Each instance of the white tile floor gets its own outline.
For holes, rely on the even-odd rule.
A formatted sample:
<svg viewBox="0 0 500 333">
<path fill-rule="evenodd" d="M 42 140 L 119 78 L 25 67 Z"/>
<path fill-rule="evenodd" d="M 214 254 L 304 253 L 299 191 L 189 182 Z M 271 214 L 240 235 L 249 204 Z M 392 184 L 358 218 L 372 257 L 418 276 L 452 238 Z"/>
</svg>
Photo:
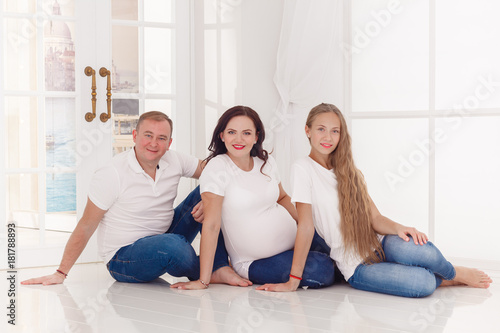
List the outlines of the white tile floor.
<svg viewBox="0 0 500 333">
<path fill-rule="evenodd" d="M 209 289 L 200 291 L 179 291 L 170 289 L 168 282 L 174 282 L 173 278 L 166 276 L 153 283 L 143 284 L 127 284 L 115 282 L 108 274 L 103 264 L 75 265 L 64 285 L 50 286 L 17 286 L 18 295 L 17 300 L 16 326 L 6 325 L 6 316 L 2 313 L 2 332 L 117 332 L 121 333 L 136 332 L 351 332 L 500 332 L 498 317 L 500 313 L 500 270 L 488 271 L 494 282 L 488 290 L 475 289 L 464 287 L 451 287 L 439 288 L 432 296 L 422 299 L 409 299 L 360 291 L 354 289 L 345 284 L 317 290 L 302 290 L 292 293 L 273 293 L 256 291 L 254 287 L 242 288 L 219 285 L 211 285 Z M 18 270 L 17 278 L 18 282 L 27 278 L 52 273 L 55 267 Z M 8 290 L 6 278 L 2 277 L 0 281 L 1 292 L 6 295 Z"/>
</svg>

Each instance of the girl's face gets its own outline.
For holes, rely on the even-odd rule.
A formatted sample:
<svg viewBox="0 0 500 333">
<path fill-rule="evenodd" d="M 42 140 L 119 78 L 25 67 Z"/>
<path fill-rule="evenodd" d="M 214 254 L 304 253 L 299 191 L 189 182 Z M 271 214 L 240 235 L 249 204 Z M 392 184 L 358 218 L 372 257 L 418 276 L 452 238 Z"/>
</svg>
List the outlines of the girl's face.
<svg viewBox="0 0 500 333">
<path fill-rule="evenodd" d="M 326 112 L 320 114 L 315 118 L 310 127 L 306 126 L 305 130 L 307 135 L 310 139 L 311 148 L 311 152 L 313 155 L 326 157 L 335 150 L 340 139 L 341 123 L 339 118 L 334 112 Z"/>
<path fill-rule="evenodd" d="M 256 143 L 258 138 L 255 126 L 252 120 L 246 116 L 236 116 L 231 119 L 224 130 L 220 135 L 220 136 L 226 147 L 228 155 L 232 157 L 239 158 L 249 156 L 254 144 Z"/>
</svg>

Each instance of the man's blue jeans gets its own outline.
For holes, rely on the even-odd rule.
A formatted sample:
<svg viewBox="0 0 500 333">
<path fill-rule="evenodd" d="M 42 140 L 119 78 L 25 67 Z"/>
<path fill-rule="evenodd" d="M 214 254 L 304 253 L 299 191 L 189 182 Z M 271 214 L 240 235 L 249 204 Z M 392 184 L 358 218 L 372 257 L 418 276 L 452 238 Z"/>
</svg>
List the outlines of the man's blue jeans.
<svg viewBox="0 0 500 333">
<path fill-rule="evenodd" d="M 183 202 L 176 207 L 172 223 L 169 229 L 166 233 L 142 238 L 127 246 L 122 247 L 108 263 L 108 269 L 113 278 L 120 282 L 149 282 L 166 273 L 176 277 L 186 276 L 190 280 L 197 280 L 199 276 L 199 259 L 190 243 L 202 229 L 202 224 L 195 221 L 191 214 L 192 209 L 201 199 L 198 186 L 186 198 Z M 222 233 L 220 233 L 214 260 L 213 271 L 228 265 L 228 257 L 223 240 Z"/>
<path fill-rule="evenodd" d="M 396 235 L 386 235 L 383 240 L 382 244 L 385 255 L 385 261 L 369 265 L 361 264 L 357 267 L 353 275 L 348 281 L 351 286 L 357 289 L 388 294 L 407 297 L 424 297 L 433 293 L 436 288 L 440 285 L 443 279 L 450 280 L 454 278 L 456 274 L 455 269 L 451 263 L 446 260 L 439 250 L 430 241 L 423 245 L 415 245 L 411 237 L 408 243 Z"/>
</svg>

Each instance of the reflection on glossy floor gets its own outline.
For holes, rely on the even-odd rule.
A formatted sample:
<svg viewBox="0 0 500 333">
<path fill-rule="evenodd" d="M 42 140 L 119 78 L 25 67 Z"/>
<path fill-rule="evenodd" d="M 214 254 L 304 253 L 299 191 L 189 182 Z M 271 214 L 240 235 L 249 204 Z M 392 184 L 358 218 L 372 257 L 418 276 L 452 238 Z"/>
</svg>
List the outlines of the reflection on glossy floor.
<svg viewBox="0 0 500 333">
<path fill-rule="evenodd" d="M 115 282 L 108 274 L 103 264 L 75 265 L 64 285 L 44 287 L 40 286 L 17 286 L 18 294 L 17 327 L 8 326 L 7 332 L 179 332 L 416 332 L 500 332 L 500 326 L 497 317 L 500 312 L 500 281 L 500 271 L 487 271 L 495 281 L 487 291 L 463 287 L 440 288 L 430 297 L 422 299 L 408 299 L 359 291 L 344 284 L 318 290 L 300 290 L 294 293 L 272 293 L 255 291 L 255 287 L 243 288 L 218 285 L 211 285 L 209 289 L 201 291 L 177 291 L 169 288 L 169 282 L 178 282 L 168 275 L 149 284 L 127 284 Z M 18 282 L 30 277 L 52 273 L 56 268 L 23 269 L 18 271 Z M 7 291 L 6 278 L 1 278 L 2 290 Z"/>
</svg>

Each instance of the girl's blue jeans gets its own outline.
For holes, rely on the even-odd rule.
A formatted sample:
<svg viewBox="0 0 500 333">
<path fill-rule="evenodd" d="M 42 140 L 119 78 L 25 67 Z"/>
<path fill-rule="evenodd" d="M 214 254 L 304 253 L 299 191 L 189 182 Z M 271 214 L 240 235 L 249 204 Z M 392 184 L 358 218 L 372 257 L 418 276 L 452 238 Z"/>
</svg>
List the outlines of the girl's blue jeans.
<svg viewBox="0 0 500 333">
<path fill-rule="evenodd" d="M 385 261 L 373 264 L 360 264 L 348 281 L 351 286 L 357 289 L 394 295 L 408 297 L 424 297 L 433 293 L 436 288 L 440 285 L 443 279 L 450 280 L 454 278 L 456 274 L 455 269 L 451 263 L 446 260 L 437 247 L 430 241 L 423 245 L 415 245 L 411 237 L 408 243 L 396 235 L 386 235 L 382 241 L 382 245 L 385 255 Z"/>
<path fill-rule="evenodd" d="M 195 221 L 191 214 L 192 209 L 201 199 L 199 186 L 188 195 L 184 201 L 175 208 L 172 224 L 166 233 L 142 238 L 127 246 L 122 247 L 109 262 L 107 266 L 112 277 L 119 282 L 149 282 L 166 273 L 176 277 L 186 276 L 189 280 L 197 280 L 199 276 L 199 258 L 191 244 L 203 225 Z M 213 271 L 228 265 L 228 257 L 223 240 L 222 233 L 220 233 L 214 260 Z"/>
</svg>

